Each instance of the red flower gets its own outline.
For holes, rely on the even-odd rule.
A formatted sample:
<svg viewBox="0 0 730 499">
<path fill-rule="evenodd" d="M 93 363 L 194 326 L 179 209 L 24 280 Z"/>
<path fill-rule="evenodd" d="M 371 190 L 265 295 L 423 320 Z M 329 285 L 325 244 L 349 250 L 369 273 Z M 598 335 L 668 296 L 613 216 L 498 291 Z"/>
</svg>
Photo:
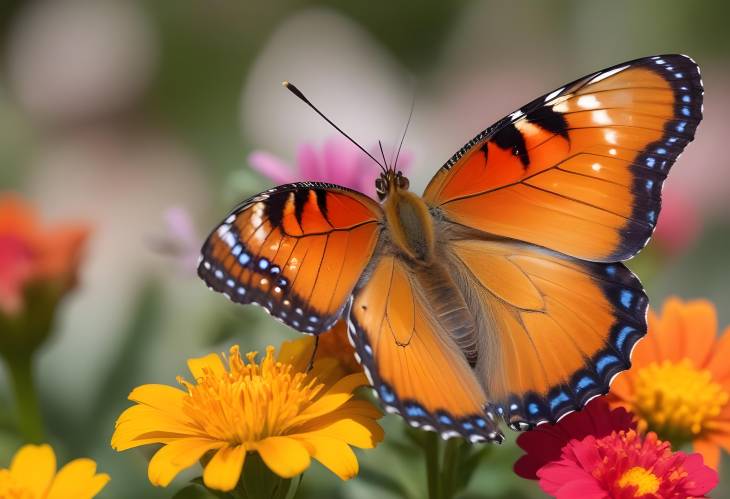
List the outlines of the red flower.
<svg viewBox="0 0 730 499">
<path fill-rule="evenodd" d="M 635 499 L 639 498 L 674 499 L 683 499 L 691 497 L 703 497 L 718 484 L 718 473 L 704 464 L 700 454 L 686 454 L 672 451 L 669 443 L 660 441 L 653 431 L 644 437 L 631 430 L 612 433 L 602 438 L 590 435 L 581 440 L 571 440 L 563 449 L 561 458 L 540 468 L 537 473 L 543 490 L 559 499 Z"/>
<path fill-rule="evenodd" d="M 514 465 L 514 470 L 517 475 L 529 479 L 537 479 L 537 471 L 548 463 L 559 460 L 564 447 L 572 440 L 581 440 L 590 435 L 599 438 L 624 430 L 636 429 L 632 414 L 623 409 L 610 410 L 608 405 L 602 397 L 589 403 L 583 410 L 570 414 L 554 425 L 543 424 L 534 430 L 521 434 L 515 442 L 526 452 Z"/>
<path fill-rule="evenodd" d="M 74 284 L 79 260 L 88 232 L 87 228 L 76 225 L 67 225 L 50 228 L 41 227 L 32 207 L 14 195 L 0 195 L 0 312 L 9 315 L 15 315 L 24 308 L 24 295 L 28 285 L 41 281 L 52 284 L 58 292 L 66 291 Z"/>
</svg>

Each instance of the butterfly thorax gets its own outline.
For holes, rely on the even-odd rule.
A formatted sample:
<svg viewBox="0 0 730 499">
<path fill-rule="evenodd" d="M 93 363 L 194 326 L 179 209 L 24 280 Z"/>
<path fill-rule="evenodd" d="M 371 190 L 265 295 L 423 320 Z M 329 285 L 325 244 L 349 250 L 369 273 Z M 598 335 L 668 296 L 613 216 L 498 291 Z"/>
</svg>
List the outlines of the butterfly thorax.
<svg viewBox="0 0 730 499">
<path fill-rule="evenodd" d="M 383 201 L 383 205 L 387 227 L 393 243 L 404 253 L 413 259 L 424 262 L 428 262 L 432 259 L 434 252 L 434 230 L 432 217 L 425 202 L 418 196 L 407 190 L 394 185 L 389 191 L 387 196 Z"/>
</svg>

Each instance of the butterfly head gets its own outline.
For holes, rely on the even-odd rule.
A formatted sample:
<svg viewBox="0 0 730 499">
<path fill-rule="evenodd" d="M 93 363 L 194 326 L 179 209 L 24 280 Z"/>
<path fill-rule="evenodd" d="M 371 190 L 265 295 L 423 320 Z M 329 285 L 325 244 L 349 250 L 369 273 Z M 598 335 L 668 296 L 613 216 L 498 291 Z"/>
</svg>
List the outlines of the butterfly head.
<svg viewBox="0 0 730 499">
<path fill-rule="evenodd" d="M 395 192 L 402 191 L 407 191 L 409 188 L 409 179 L 403 175 L 401 171 L 397 171 L 389 169 L 381 173 L 375 182 L 376 192 L 380 201 L 382 201 Z"/>
</svg>

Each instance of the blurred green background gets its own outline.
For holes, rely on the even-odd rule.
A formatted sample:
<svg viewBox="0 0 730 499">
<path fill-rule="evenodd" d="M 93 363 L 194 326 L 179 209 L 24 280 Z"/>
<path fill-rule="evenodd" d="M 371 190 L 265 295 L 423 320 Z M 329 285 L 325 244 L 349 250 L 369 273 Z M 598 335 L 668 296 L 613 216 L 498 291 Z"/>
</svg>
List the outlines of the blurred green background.
<svg viewBox="0 0 730 499">
<path fill-rule="evenodd" d="M 108 446 L 115 419 L 128 404 L 125 397 L 134 386 L 150 382 L 174 384 L 189 357 L 227 349 L 234 341 L 251 350 L 295 336 L 257 310 L 235 306 L 211 292 L 193 275 L 190 252 L 168 219 L 188 213 L 193 222 L 195 245 L 237 200 L 270 186 L 269 181 L 249 169 L 246 159 L 251 150 L 266 150 L 292 162 L 297 143 L 319 143 L 334 132 L 279 85 L 284 78 L 293 81 L 334 120 L 365 144 L 396 142 L 414 95 L 416 112 L 404 147 L 413 154 L 411 183 L 418 192 L 438 167 L 475 133 L 530 100 L 586 73 L 637 57 L 676 51 L 690 55 L 701 65 L 706 91 L 704 122 L 667 182 L 661 233 L 633 263 L 656 305 L 671 293 L 685 298 L 708 297 L 718 305 L 721 326 L 730 325 L 730 191 L 727 117 L 730 113 L 730 5 L 726 2 L 632 1 L 504 1 L 340 2 L 332 1 L 72 0 L 34 1 L 6 0 L 0 4 L 0 189 L 20 192 L 37 204 L 46 220 L 86 220 L 94 227 L 79 287 L 64 303 L 53 340 L 44 347 L 37 362 L 44 417 L 61 462 L 80 456 L 92 456 L 113 479 L 100 498 L 169 497 L 195 474 L 188 473 L 166 491 L 149 486 L 145 475 L 148 455 L 132 450 L 119 455 Z M 387 418 L 388 442 L 374 451 L 361 454 L 362 476 L 345 485 L 315 463 L 302 482 L 301 497 L 384 497 L 402 485 L 416 493 L 423 486 L 422 463 L 405 444 L 399 420 Z M 507 445 L 495 449 L 481 465 L 467 497 L 540 497 L 536 486 L 508 473 L 517 454 L 512 432 Z M 5 465 L 20 443 L 9 419 L 11 399 L 5 376 L 0 370 L 0 464 Z M 722 483 L 715 497 L 728 496 L 730 489 Z M 723 477 L 730 477 L 725 457 Z"/>
</svg>

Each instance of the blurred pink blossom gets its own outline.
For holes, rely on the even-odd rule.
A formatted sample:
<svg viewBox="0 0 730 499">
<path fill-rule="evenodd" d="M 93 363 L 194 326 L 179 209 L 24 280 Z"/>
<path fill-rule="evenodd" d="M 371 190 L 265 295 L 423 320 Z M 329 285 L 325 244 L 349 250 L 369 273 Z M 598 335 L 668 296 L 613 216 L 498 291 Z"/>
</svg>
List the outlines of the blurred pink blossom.
<svg viewBox="0 0 730 499">
<path fill-rule="evenodd" d="M 345 139 L 336 136 L 328 138 L 319 150 L 309 142 L 298 147 L 295 166 L 291 166 L 278 157 L 265 151 L 255 151 L 249 155 L 248 160 L 253 169 L 278 184 L 282 184 L 300 181 L 322 181 L 344 186 L 372 196 L 375 195 L 374 183 L 380 172 L 379 167 L 359 149 Z M 408 151 L 402 150 L 398 158 L 398 169 L 405 171 L 411 162 L 412 156 Z M 371 153 L 376 157 L 376 152 L 371 147 Z"/>
<path fill-rule="evenodd" d="M 657 224 L 654 236 L 656 243 L 663 251 L 671 255 L 677 255 L 690 247 L 697 239 L 701 230 L 701 220 L 697 204 L 681 190 L 665 188 L 662 194 L 662 209 Z"/>
<path fill-rule="evenodd" d="M 197 229 L 190 213 L 184 206 L 171 206 L 164 211 L 163 216 L 165 227 L 164 232 L 150 239 L 153 251 L 163 256 L 169 257 L 176 265 L 183 276 L 195 275 L 201 242 Z"/>
</svg>

